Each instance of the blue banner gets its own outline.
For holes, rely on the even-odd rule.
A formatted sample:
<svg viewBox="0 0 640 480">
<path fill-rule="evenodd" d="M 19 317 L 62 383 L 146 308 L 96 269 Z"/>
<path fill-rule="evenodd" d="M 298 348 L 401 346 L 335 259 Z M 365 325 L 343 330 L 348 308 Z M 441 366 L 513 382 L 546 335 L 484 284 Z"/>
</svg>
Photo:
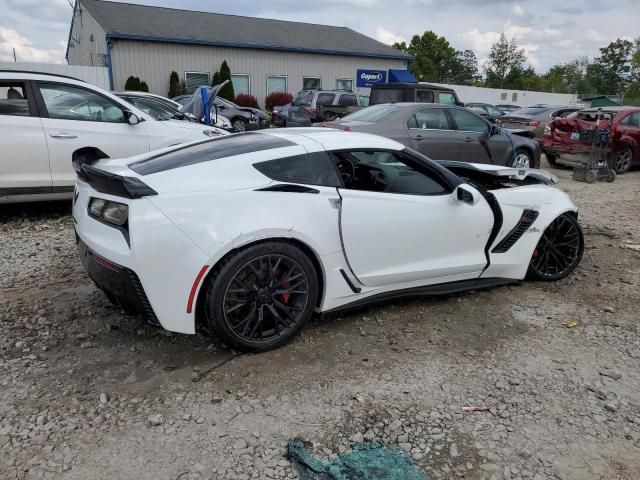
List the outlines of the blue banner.
<svg viewBox="0 0 640 480">
<path fill-rule="evenodd" d="M 386 83 L 387 79 L 387 72 L 384 70 L 371 70 L 357 69 L 357 87 L 370 88 L 373 84 Z"/>
</svg>

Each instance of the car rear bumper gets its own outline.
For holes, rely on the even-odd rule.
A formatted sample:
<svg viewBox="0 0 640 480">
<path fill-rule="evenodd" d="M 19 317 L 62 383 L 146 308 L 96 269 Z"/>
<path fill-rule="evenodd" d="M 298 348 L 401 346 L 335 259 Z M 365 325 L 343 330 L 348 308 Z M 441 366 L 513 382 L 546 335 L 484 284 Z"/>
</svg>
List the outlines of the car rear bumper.
<svg viewBox="0 0 640 480">
<path fill-rule="evenodd" d="M 138 276 L 133 270 L 115 263 L 101 256 L 92 250 L 76 235 L 80 260 L 88 275 L 107 296 L 109 300 L 120 307 L 129 314 L 140 316 L 153 325 L 161 326 L 143 288 Z"/>
</svg>

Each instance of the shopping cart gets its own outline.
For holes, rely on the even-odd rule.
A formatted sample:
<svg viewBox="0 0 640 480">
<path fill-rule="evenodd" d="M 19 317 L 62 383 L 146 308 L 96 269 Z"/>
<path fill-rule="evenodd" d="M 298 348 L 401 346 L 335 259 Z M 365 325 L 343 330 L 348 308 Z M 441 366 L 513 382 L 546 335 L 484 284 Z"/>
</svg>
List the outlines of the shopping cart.
<svg viewBox="0 0 640 480">
<path fill-rule="evenodd" d="M 609 143 L 609 136 L 611 124 L 611 119 L 610 115 L 602 113 L 602 109 L 598 109 L 595 124 L 593 128 L 571 133 L 579 138 L 574 138 L 582 143 L 591 143 L 591 149 L 588 162 L 582 162 L 575 165 L 573 172 L 573 176 L 574 180 L 589 183 L 593 183 L 604 180 L 610 183 L 614 181 L 616 177 L 615 171 L 611 170 L 608 163 Z"/>
</svg>

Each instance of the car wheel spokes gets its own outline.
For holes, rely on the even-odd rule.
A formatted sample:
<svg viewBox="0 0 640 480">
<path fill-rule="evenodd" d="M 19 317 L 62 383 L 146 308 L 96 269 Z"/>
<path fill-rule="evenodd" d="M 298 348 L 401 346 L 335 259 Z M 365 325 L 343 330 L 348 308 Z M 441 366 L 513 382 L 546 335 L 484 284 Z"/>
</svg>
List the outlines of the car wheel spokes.
<svg viewBox="0 0 640 480">
<path fill-rule="evenodd" d="M 572 269 L 580 254 L 581 246 L 581 240 L 580 233 L 577 226 L 572 222 L 568 221 L 563 215 L 555 219 L 545 231 L 538 244 L 534 252 L 531 264 L 538 274 L 544 277 L 553 277 L 564 274 L 568 269 Z"/>
<path fill-rule="evenodd" d="M 295 326 L 305 309 L 309 296 L 309 282 L 307 276 L 299 264 L 285 255 L 271 254 L 258 257 L 245 264 L 235 274 L 229 283 L 224 297 L 223 310 L 226 323 L 234 334 L 246 341 L 258 342 L 269 341 L 282 335 Z"/>
</svg>

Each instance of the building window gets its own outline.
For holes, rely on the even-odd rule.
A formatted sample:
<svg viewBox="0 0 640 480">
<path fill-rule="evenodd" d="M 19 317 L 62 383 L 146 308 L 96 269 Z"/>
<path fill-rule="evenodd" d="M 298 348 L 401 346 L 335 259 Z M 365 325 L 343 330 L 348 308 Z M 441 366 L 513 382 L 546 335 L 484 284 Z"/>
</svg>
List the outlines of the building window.
<svg viewBox="0 0 640 480">
<path fill-rule="evenodd" d="M 210 72 L 185 72 L 185 76 L 186 92 L 190 94 L 194 93 L 197 88 L 204 85 L 209 86 L 210 82 Z"/>
<path fill-rule="evenodd" d="M 287 92 L 287 75 L 268 75 L 267 78 L 267 95 L 268 95 L 274 92 Z"/>
<path fill-rule="evenodd" d="M 251 90 L 250 85 L 250 76 L 247 74 L 231 74 L 231 81 L 233 85 L 235 95 L 244 94 L 250 94 Z"/>
<path fill-rule="evenodd" d="M 321 77 L 302 77 L 303 83 L 302 89 L 305 90 L 320 90 L 321 88 Z"/>
<path fill-rule="evenodd" d="M 353 89 L 353 79 L 351 78 L 339 78 L 341 79 L 336 79 L 336 89 L 339 90 L 348 91 L 352 91 Z"/>
</svg>

